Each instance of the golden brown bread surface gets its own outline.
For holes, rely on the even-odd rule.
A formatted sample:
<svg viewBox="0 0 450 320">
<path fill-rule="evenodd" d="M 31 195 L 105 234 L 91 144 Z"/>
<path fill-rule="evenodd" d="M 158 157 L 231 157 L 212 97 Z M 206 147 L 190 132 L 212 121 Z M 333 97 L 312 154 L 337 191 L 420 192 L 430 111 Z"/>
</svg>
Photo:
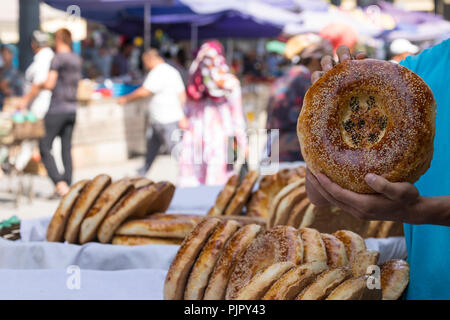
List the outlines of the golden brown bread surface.
<svg viewBox="0 0 450 320">
<path fill-rule="evenodd" d="M 244 178 L 239 186 L 236 191 L 233 197 L 225 210 L 224 215 L 240 215 L 250 196 L 253 188 L 258 178 L 259 174 L 257 171 L 250 171 Z"/>
<path fill-rule="evenodd" d="M 309 262 L 318 261 L 326 263 L 327 261 L 327 255 L 325 245 L 322 239 L 321 235 L 317 230 L 309 228 L 300 228 L 299 231 L 301 235 L 302 240 L 304 249 L 303 258 L 304 262 Z"/>
<path fill-rule="evenodd" d="M 364 180 L 364 176 L 369 172 L 381 175 L 391 182 L 415 182 L 429 167 L 432 158 L 435 127 L 436 104 L 431 90 L 421 78 L 403 66 L 380 60 L 366 59 L 364 60 L 351 60 L 340 63 L 322 76 L 306 93 L 302 109 L 298 119 L 297 130 L 302 153 L 309 169 L 314 173 L 322 172 L 333 181 L 346 189 L 361 193 L 374 193 Z"/>
<path fill-rule="evenodd" d="M 395 300 L 399 299 L 408 284 L 409 280 L 409 265 L 406 261 L 402 260 L 393 259 L 385 262 L 380 265 L 381 271 L 381 277 L 382 299 L 385 300 Z"/>
<path fill-rule="evenodd" d="M 362 276 L 363 277 L 354 277 L 347 280 L 342 283 L 331 292 L 325 300 L 381 300 L 381 290 L 373 289 L 369 289 L 366 282 L 367 281 L 366 277 Z"/>
<path fill-rule="evenodd" d="M 237 174 L 233 174 L 228 180 L 226 184 L 219 194 L 216 199 L 215 205 L 209 210 L 208 215 L 213 216 L 219 216 L 223 214 L 227 206 L 231 200 L 234 195 L 239 184 L 239 178 Z"/>
<path fill-rule="evenodd" d="M 147 207 L 146 214 L 150 214 L 158 212 L 161 213 L 165 212 L 169 207 L 175 191 L 175 186 L 171 183 L 167 181 L 162 181 L 155 184 L 156 190 L 155 200 Z"/>
<path fill-rule="evenodd" d="M 184 296 L 185 300 L 203 300 L 204 292 L 208 284 L 208 281 L 218 259 L 225 245 L 229 239 L 236 231 L 238 227 L 238 223 L 232 220 L 228 220 L 221 223 L 212 234 L 200 253 L 192 268 L 185 290 Z"/>
<path fill-rule="evenodd" d="M 317 275 L 326 270 L 328 266 L 323 262 L 315 261 L 313 262 L 305 263 L 295 267 L 288 271 L 277 280 L 270 288 L 262 298 L 264 300 L 293 300 L 315 279 Z"/>
<path fill-rule="evenodd" d="M 346 249 L 347 257 L 349 262 L 351 262 L 354 257 L 355 257 L 357 253 L 366 249 L 366 246 L 363 238 L 357 234 L 351 231 L 345 230 L 337 230 L 333 235 L 339 239 L 341 241 L 342 241 Z"/>
<path fill-rule="evenodd" d="M 346 250 L 344 245 L 342 241 L 341 241 L 336 237 L 330 234 L 325 233 L 321 233 L 321 236 L 324 243 L 326 249 L 327 259 L 327 263 L 330 268 L 334 268 L 348 265 L 348 260 Z"/>
<path fill-rule="evenodd" d="M 151 237 L 156 237 L 175 238 L 184 239 L 194 228 L 201 219 L 194 220 L 185 218 L 169 219 L 147 219 L 137 219 L 129 220 L 119 226 L 114 235 L 142 236 Z"/>
<path fill-rule="evenodd" d="M 79 239 L 80 244 L 81 244 L 91 241 L 96 237 L 97 229 L 110 209 L 114 206 L 127 191 L 134 188 L 132 184 L 129 180 L 123 179 L 109 185 L 100 195 L 88 212 L 81 224 Z"/>
<path fill-rule="evenodd" d="M 275 213 L 274 225 L 287 225 L 287 221 L 289 220 L 290 216 L 295 205 L 307 197 L 306 192 L 305 186 L 301 186 L 291 191 L 288 195 L 281 200 Z"/>
<path fill-rule="evenodd" d="M 225 297 L 225 291 L 227 287 L 229 279 L 238 261 L 249 245 L 259 233 L 262 229 L 261 225 L 249 224 L 240 228 L 226 244 L 219 259 L 216 264 L 209 280 L 208 285 L 205 291 L 204 298 L 206 300 L 223 300 Z"/>
<path fill-rule="evenodd" d="M 89 181 L 90 180 L 81 180 L 72 186 L 67 194 L 62 198 L 56 211 L 52 218 L 48 227 L 46 237 L 47 241 L 59 242 L 63 240 L 63 236 L 66 225 L 72 211 L 72 209 L 80 193 Z"/>
<path fill-rule="evenodd" d="M 297 298 L 297 300 L 321 300 L 325 298 L 340 284 L 347 279 L 351 277 L 351 273 L 348 269 L 344 267 L 339 267 L 341 268 L 330 269 L 323 272 L 308 286 L 301 292 Z"/>
<path fill-rule="evenodd" d="M 145 207 L 152 198 L 155 192 L 154 185 L 147 185 L 134 190 L 128 191 L 114 206 L 109 212 L 98 229 L 97 234 L 98 240 L 103 243 L 108 243 L 112 238 L 117 229 L 126 219 L 134 214 L 140 208 Z"/>
<path fill-rule="evenodd" d="M 271 201 L 275 198 L 279 191 L 289 184 L 297 179 L 305 177 L 305 169 L 303 165 L 301 167 L 289 169 L 283 169 L 274 174 L 263 176 L 256 191 L 252 195 L 247 208 L 247 215 L 266 218 L 267 217 Z"/>
<path fill-rule="evenodd" d="M 271 202 L 269 208 L 267 215 L 267 226 L 269 227 L 273 227 L 276 219 L 276 213 L 280 204 L 281 201 L 286 197 L 294 190 L 304 185 L 305 179 L 303 178 L 299 178 L 301 179 L 297 179 L 293 182 L 287 185 L 278 192 Z"/>
<path fill-rule="evenodd" d="M 295 228 L 287 226 L 277 226 L 272 229 L 261 233 L 257 237 L 248 247 L 242 257 L 238 262 L 230 278 L 226 293 L 226 300 L 234 299 L 241 288 L 258 272 L 264 268 L 278 262 L 282 262 L 289 261 L 295 264 L 300 264 L 303 260 L 303 246 L 300 234 Z"/>
<path fill-rule="evenodd" d="M 100 174 L 86 184 L 82 191 L 78 197 L 75 203 L 68 221 L 64 235 L 65 240 L 70 243 L 76 243 L 78 240 L 80 227 L 83 220 L 89 210 L 99 196 L 106 187 L 111 183 L 111 179 L 108 175 Z"/>
<path fill-rule="evenodd" d="M 221 222 L 219 219 L 212 218 L 208 219 L 205 219 L 197 225 L 191 233 L 185 238 L 169 268 L 164 285 L 164 300 L 182 300 L 184 296 L 185 288 L 188 277 L 192 267 L 193 266 L 198 255 L 209 238 L 216 228 Z"/>
<path fill-rule="evenodd" d="M 155 237 L 133 236 L 127 236 L 117 235 L 113 237 L 112 244 L 115 245 L 124 245 L 129 246 L 154 244 L 159 245 L 161 244 L 166 245 L 180 245 L 183 240 L 178 238 L 161 238 Z"/>
<path fill-rule="evenodd" d="M 270 287 L 285 273 L 296 265 L 293 263 L 288 261 L 286 262 L 279 262 L 271 265 L 265 268 L 260 271 L 248 282 L 240 289 L 234 299 L 237 300 L 258 300 L 262 298 Z"/>
<path fill-rule="evenodd" d="M 354 277 L 360 277 L 366 275 L 368 267 L 373 265 L 377 265 L 379 257 L 379 253 L 378 251 L 370 250 L 363 250 L 359 252 L 353 257 L 353 258 L 350 263 L 350 269 Z"/>
</svg>

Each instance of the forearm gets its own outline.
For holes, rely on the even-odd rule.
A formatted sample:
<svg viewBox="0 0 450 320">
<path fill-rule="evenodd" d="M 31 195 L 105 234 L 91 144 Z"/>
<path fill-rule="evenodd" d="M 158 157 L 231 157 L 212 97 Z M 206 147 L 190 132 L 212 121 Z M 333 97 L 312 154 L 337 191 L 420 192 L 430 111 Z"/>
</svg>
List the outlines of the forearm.
<svg viewBox="0 0 450 320">
<path fill-rule="evenodd" d="M 442 196 L 440 197 L 420 197 L 418 202 L 415 204 L 408 220 L 407 223 L 416 224 L 428 224 L 435 225 L 450 226 L 450 196 Z"/>
<path fill-rule="evenodd" d="M 127 103 L 144 98 L 150 95 L 152 93 L 146 89 L 142 87 L 140 87 L 129 94 L 122 97 L 125 104 L 126 103 Z"/>
<path fill-rule="evenodd" d="M 26 104 L 28 104 L 35 99 L 35 98 L 39 93 L 41 89 L 40 89 L 39 85 L 37 85 L 33 84 L 30 90 L 27 94 L 25 94 L 23 98 Z"/>
</svg>

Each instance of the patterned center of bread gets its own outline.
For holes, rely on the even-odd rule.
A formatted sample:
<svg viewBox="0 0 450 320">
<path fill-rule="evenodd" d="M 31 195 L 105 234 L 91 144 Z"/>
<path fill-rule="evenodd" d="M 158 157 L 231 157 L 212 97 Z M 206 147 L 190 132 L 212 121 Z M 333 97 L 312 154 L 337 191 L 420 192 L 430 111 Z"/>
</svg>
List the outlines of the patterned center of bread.
<svg viewBox="0 0 450 320">
<path fill-rule="evenodd" d="M 340 100 L 341 111 L 340 120 L 340 129 L 342 138 L 347 145 L 354 148 L 361 148 L 370 149 L 380 141 L 385 134 L 388 122 L 388 118 L 385 111 L 381 98 L 373 92 L 361 92 L 351 92 Z"/>
</svg>

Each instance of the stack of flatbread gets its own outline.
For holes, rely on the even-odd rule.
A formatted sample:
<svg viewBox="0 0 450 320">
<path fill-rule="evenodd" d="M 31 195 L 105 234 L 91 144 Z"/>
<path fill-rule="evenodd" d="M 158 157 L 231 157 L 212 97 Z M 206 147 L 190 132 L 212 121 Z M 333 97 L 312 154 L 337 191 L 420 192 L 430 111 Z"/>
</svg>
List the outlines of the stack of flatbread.
<svg viewBox="0 0 450 320">
<path fill-rule="evenodd" d="M 316 207 L 310 202 L 305 189 L 305 166 L 289 169 L 284 169 L 274 174 L 265 176 L 260 180 L 258 188 L 251 196 L 246 209 L 246 216 L 261 217 L 266 219 L 268 229 L 278 225 L 288 225 L 296 228 L 303 227 L 308 227 L 316 229 L 321 232 L 330 233 L 343 229 L 352 231 L 359 234 L 365 238 L 370 237 L 385 238 L 391 236 L 399 236 L 403 235 L 403 228 L 401 223 L 389 221 L 366 221 L 359 219 L 344 211 L 332 206 L 324 207 Z M 219 205 L 220 201 L 231 187 L 233 183 L 231 179 L 219 195 L 215 205 L 209 213 L 214 212 Z"/>
<path fill-rule="evenodd" d="M 366 248 L 363 238 L 353 232 L 346 230 L 340 230 L 332 234 L 321 233 L 314 229 L 308 228 L 295 229 L 289 226 L 278 226 L 266 231 L 261 226 L 253 224 L 242 226 L 232 220 L 225 221 L 213 217 L 209 217 L 201 221 L 185 239 L 170 267 L 166 277 L 164 288 L 164 298 L 168 300 L 208 300 L 212 299 L 243 300 L 377 300 L 381 299 L 394 300 L 399 298 L 409 282 L 409 266 L 404 260 L 390 260 L 377 266 L 379 253 Z"/>
<path fill-rule="evenodd" d="M 50 222 L 47 232 L 47 241 L 75 243 L 85 244 L 84 243 L 97 240 L 103 243 L 110 243 L 116 231 L 128 218 L 143 218 L 156 213 L 164 213 L 170 205 L 175 189 L 174 185 L 166 181 L 155 183 L 148 179 L 142 178 L 131 179 L 127 178 L 113 182 L 109 175 L 101 174 L 90 180 L 82 180 L 73 185 L 70 190 L 62 199 Z"/>
</svg>

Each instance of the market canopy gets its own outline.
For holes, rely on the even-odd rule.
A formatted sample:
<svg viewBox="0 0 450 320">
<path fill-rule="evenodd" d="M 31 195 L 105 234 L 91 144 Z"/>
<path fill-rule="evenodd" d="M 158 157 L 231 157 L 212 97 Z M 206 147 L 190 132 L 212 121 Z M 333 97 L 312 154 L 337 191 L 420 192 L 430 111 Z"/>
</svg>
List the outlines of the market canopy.
<svg viewBox="0 0 450 320">
<path fill-rule="evenodd" d="M 286 23 L 294 23 L 299 21 L 299 15 L 284 8 L 293 7 L 302 8 L 302 3 L 306 7 L 313 7 L 319 10 L 327 7 L 324 1 L 300 0 L 283 0 L 279 3 L 274 0 L 257 0 L 250 1 L 230 0 L 226 1 L 220 0 L 171 0 L 166 1 L 160 0 L 154 1 L 96 0 L 92 1 L 84 0 L 44 0 L 50 5 L 64 10 L 70 5 L 79 5 L 82 17 L 101 23 L 115 31 L 132 36 L 141 34 L 144 26 L 144 3 L 152 3 L 151 16 L 152 28 L 160 28 L 176 39 L 186 39 L 191 37 L 191 27 L 195 26 L 198 38 L 219 37 L 270 37 L 278 35 Z"/>
</svg>

